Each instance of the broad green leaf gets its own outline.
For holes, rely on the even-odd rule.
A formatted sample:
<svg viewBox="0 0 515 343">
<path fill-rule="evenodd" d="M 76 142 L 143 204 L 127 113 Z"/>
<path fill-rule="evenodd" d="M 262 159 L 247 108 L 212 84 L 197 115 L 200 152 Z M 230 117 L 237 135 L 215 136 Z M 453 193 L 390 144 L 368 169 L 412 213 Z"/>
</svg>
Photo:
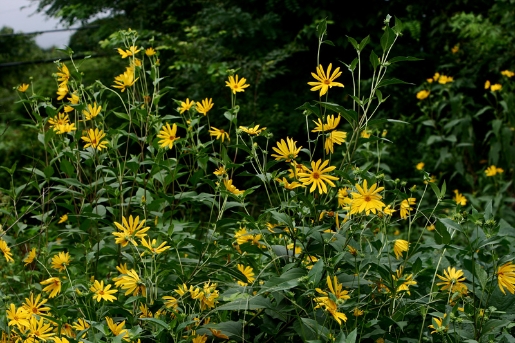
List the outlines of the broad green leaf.
<svg viewBox="0 0 515 343">
<path fill-rule="evenodd" d="M 215 310 L 219 311 L 226 310 L 238 310 L 236 311 L 245 310 L 253 310 L 265 308 L 272 308 L 270 300 L 259 295 L 249 298 L 238 299 L 230 302 L 226 304 L 216 307 Z"/>
<path fill-rule="evenodd" d="M 435 224 L 434 238 L 436 243 L 439 244 L 449 244 L 451 239 L 450 235 L 445 225 L 438 219 Z"/>
<path fill-rule="evenodd" d="M 372 65 L 374 70 L 376 69 L 379 64 L 380 63 L 379 58 L 373 50 L 372 49 L 369 59 Z"/>
<path fill-rule="evenodd" d="M 359 45 L 359 49 L 361 52 L 370 41 L 370 36 L 366 36 L 360 43 Z"/>
<path fill-rule="evenodd" d="M 377 86 L 377 88 L 389 85 L 396 84 L 411 84 L 412 86 L 412 83 L 409 83 L 396 78 L 391 78 L 393 79 L 385 79 L 381 80 L 381 81 Z"/>
<path fill-rule="evenodd" d="M 362 49 L 360 49 L 358 44 L 356 40 L 353 38 L 349 36 L 347 36 L 348 40 L 353 46 L 356 50 L 360 51 Z"/>
</svg>

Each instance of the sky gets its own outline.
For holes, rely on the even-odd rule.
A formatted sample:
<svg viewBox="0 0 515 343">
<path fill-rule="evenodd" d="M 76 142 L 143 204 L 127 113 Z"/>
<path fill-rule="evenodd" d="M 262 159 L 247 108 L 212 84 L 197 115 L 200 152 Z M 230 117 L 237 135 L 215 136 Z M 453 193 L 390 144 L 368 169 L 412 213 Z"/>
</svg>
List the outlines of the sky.
<svg viewBox="0 0 515 343">
<path fill-rule="evenodd" d="M 0 28 L 6 26 L 13 28 L 15 33 L 24 33 L 60 29 L 66 28 L 64 25 L 60 24 L 58 19 L 48 17 L 42 13 L 36 13 L 37 6 L 37 2 L 29 0 L 0 0 Z M 69 38 L 75 31 L 64 31 L 62 32 L 51 32 L 38 35 L 35 38 L 37 44 L 43 48 L 49 48 L 53 46 L 58 48 L 62 48 L 69 43 Z"/>
</svg>

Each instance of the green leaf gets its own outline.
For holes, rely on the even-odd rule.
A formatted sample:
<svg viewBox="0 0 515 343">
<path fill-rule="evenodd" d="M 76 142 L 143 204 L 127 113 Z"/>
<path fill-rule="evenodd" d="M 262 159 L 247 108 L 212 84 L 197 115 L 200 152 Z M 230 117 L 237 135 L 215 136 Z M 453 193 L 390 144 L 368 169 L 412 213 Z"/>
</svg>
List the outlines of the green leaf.
<svg viewBox="0 0 515 343">
<path fill-rule="evenodd" d="M 296 109 L 299 110 L 304 110 L 307 115 L 311 114 L 315 114 L 316 116 L 320 117 L 320 110 L 319 106 L 313 105 L 308 102 L 305 103 Z"/>
<path fill-rule="evenodd" d="M 365 37 L 360 43 L 359 45 L 359 49 L 361 52 L 370 41 L 370 36 Z"/>
<path fill-rule="evenodd" d="M 335 45 L 332 41 L 328 40 L 325 40 L 321 43 L 324 44 L 324 43 L 329 45 L 331 46 L 335 46 Z"/>
<path fill-rule="evenodd" d="M 356 328 L 350 333 L 349 333 L 345 341 L 345 343 L 354 343 L 356 342 L 357 334 L 357 328 Z"/>
<path fill-rule="evenodd" d="M 391 64 L 399 62 L 408 61 L 420 61 L 424 59 L 422 59 L 410 56 L 398 56 L 386 61 L 389 62 Z"/>
<path fill-rule="evenodd" d="M 379 64 L 379 58 L 373 50 L 372 49 L 369 59 L 372 65 L 374 70 L 376 69 Z"/>
<path fill-rule="evenodd" d="M 60 166 L 61 171 L 68 177 L 74 177 L 75 175 L 75 169 L 71 163 L 71 162 L 66 159 L 66 158 L 62 158 L 64 159 L 61 159 Z"/>
<path fill-rule="evenodd" d="M 390 27 L 386 26 L 385 31 L 380 40 L 380 43 L 382 48 L 385 53 L 390 49 L 394 42 L 396 37 L 396 34 Z"/>
<path fill-rule="evenodd" d="M 493 215 L 493 211 L 492 200 L 489 200 L 485 207 L 485 212 L 484 217 L 485 221 L 488 220 L 492 219 Z"/>
<path fill-rule="evenodd" d="M 321 279 L 324 271 L 324 264 L 323 259 L 319 259 L 313 266 L 309 272 L 308 275 L 308 280 L 313 282 L 314 286 L 317 286 Z"/>
<path fill-rule="evenodd" d="M 430 187 L 432 188 L 434 192 L 438 199 L 439 198 L 441 197 L 440 194 L 440 190 L 439 190 L 437 185 L 434 183 L 433 182 L 429 182 Z"/>
<path fill-rule="evenodd" d="M 158 325 L 159 326 L 163 327 L 164 329 L 168 329 L 168 324 L 165 322 L 161 320 L 153 318 L 148 318 L 142 317 L 144 318 L 139 318 L 139 320 L 144 321 L 150 322 Z"/>
<path fill-rule="evenodd" d="M 482 266 L 477 263 L 475 263 L 474 266 L 474 273 L 477 277 L 478 279 L 482 290 L 485 291 L 486 289 L 487 281 L 488 277 L 487 273 Z"/>
<path fill-rule="evenodd" d="M 412 83 L 409 83 L 396 78 L 391 78 L 393 79 L 384 79 L 378 84 L 376 88 L 394 84 L 408 84 L 412 85 Z"/>
<path fill-rule="evenodd" d="M 324 34 L 326 33 L 327 29 L 327 24 L 326 19 L 323 19 L 317 26 L 317 32 L 319 40 L 321 40 Z"/>
<path fill-rule="evenodd" d="M 435 229 L 434 234 L 435 232 L 434 238 L 436 243 L 439 244 L 449 244 L 451 239 L 450 235 L 445 225 L 438 219 L 435 224 Z"/>
<path fill-rule="evenodd" d="M 124 119 L 128 121 L 130 120 L 130 119 L 127 113 L 125 113 L 113 111 L 114 114 L 119 118 Z"/>
<path fill-rule="evenodd" d="M 245 310 L 253 310 L 265 308 L 272 308 L 270 300 L 259 295 L 251 298 L 238 299 L 217 307 L 215 310 L 219 311 L 226 310 L 238 310 L 236 311 Z"/>
<path fill-rule="evenodd" d="M 358 52 L 361 50 L 356 40 L 353 38 L 349 36 L 347 36 L 348 40 Z"/>
</svg>

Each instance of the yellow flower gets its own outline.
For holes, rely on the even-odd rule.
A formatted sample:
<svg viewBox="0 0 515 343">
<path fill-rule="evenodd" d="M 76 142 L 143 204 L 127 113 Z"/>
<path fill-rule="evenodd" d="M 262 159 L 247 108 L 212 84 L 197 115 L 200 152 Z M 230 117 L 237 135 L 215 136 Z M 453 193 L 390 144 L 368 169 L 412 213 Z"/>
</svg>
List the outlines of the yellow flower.
<svg viewBox="0 0 515 343">
<path fill-rule="evenodd" d="M 25 298 L 25 303 L 23 304 L 23 308 L 29 313 L 32 315 L 47 315 L 47 312 L 50 311 L 50 307 L 47 307 L 43 305 L 47 302 L 47 299 L 41 299 L 41 294 L 38 295 L 34 301 L 34 296 L 31 292 L 30 297 L 31 298 Z"/>
<path fill-rule="evenodd" d="M 87 323 L 84 319 L 80 318 L 76 321 L 78 322 L 73 323 L 72 327 L 76 330 L 78 331 L 82 331 L 87 329 L 90 327 L 89 323 Z"/>
<path fill-rule="evenodd" d="M 227 174 L 227 171 L 224 166 L 222 166 L 218 168 L 212 173 L 215 175 L 219 176 L 223 176 Z"/>
<path fill-rule="evenodd" d="M 241 281 L 237 281 L 238 284 L 242 286 L 247 286 L 249 282 L 250 283 L 253 283 L 255 280 L 253 269 L 249 266 L 246 266 L 246 267 L 242 264 L 238 264 L 237 267 L 240 272 L 246 277 L 247 281 L 246 283 Z"/>
<path fill-rule="evenodd" d="M 57 277 L 52 277 L 48 279 L 41 282 L 39 283 L 42 285 L 47 285 L 46 287 L 41 290 L 44 292 L 50 293 L 49 298 L 53 298 L 58 294 L 60 293 L 61 289 L 61 280 Z"/>
<path fill-rule="evenodd" d="M 69 343 L 69 341 L 64 337 L 61 338 L 57 337 L 52 337 L 52 338 L 54 342 L 55 343 Z M 63 326 L 64 328 L 64 325 Z"/>
<path fill-rule="evenodd" d="M 405 275 L 403 277 L 403 267 L 399 267 L 401 268 L 397 270 L 395 275 L 392 275 L 393 280 L 396 281 L 402 279 L 400 278 L 404 278 L 404 282 L 400 285 L 398 286 L 396 291 L 398 292 L 402 291 L 406 291 L 410 296 L 411 294 L 409 290 L 409 286 L 418 284 L 417 283 L 417 282 L 413 280 L 413 274 Z"/>
<path fill-rule="evenodd" d="M 11 302 L 10 307 L 6 312 L 8 321 L 8 326 L 17 326 L 19 330 L 23 330 L 25 327 L 29 327 L 29 320 L 28 320 L 31 316 L 31 315 L 27 310 L 22 307 L 16 308 L 16 306 L 12 303 Z"/>
<path fill-rule="evenodd" d="M 284 176 L 283 179 L 276 178 L 275 181 L 280 183 L 285 188 L 289 190 L 293 190 L 298 187 L 305 187 L 305 186 L 295 181 L 294 181 L 290 183 L 288 181 Z"/>
<path fill-rule="evenodd" d="M 484 85 L 484 89 L 489 89 L 491 85 L 491 84 L 489 80 L 487 80 Z"/>
<path fill-rule="evenodd" d="M 217 139 L 221 139 L 222 143 L 226 137 L 230 141 L 229 134 L 222 129 L 218 129 L 214 127 L 211 127 L 211 130 L 209 130 L 210 136 L 214 136 Z"/>
<path fill-rule="evenodd" d="M 176 290 L 175 290 L 181 297 L 185 295 L 188 291 L 188 286 L 185 284 L 181 285 L 180 284 Z"/>
<path fill-rule="evenodd" d="M 430 94 L 430 91 L 426 90 L 423 90 L 419 91 L 416 95 L 417 99 L 422 100 L 426 99 Z"/>
<path fill-rule="evenodd" d="M 394 211 L 395 212 L 397 211 L 390 207 L 392 206 L 390 205 L 386 206 L 382 211 L 385 215 L 391 215 L 389 216 L 393 215 Z"/>
<path fill-rule="evenodd" d="M 356 185 L 357 193 L 351 193 L 353 198 L 351 204 L 351 210 L 350 214 L 365 212 L 367 216 L 371 212 L 375 214 L 377 211 L 381 211 L 385 205 L 381 200 L 382 196 L 378 193 L 385 189 L 382 187 L 377 187 L 377 183 L 374 183 L 369 189 L 366 178 L 363 182 L 363 186 Z"/>
<path fill-rule="evenodd" d="M 100 112 L 102 108 L 101 106 L 97 106 L 97 104 L 95 101 L 93 105 L 89 104 L 87 105 L 87 109 L 82 111 L 83 115 L 85 116 L 86 120 L 90 120 L 97 116 Z"/>
<path fill-rule="evenodd" d="M 53 336 L 55 336 L 55 332 L 51 332 L 55 329 L 52 328 L 50 323 L 45 323 L 43 318 L 39 318 L 39 322 L 34 316 L 29 319 L 28 333 L 28 337 L 29 337 L 26 341 L 32 342 L 45 341 L 49 339 Z"/>
<path fill-rule="evenodd" d="M 113 335 L 116 336 L 123 334 L 123 339 L 127 341 L 129 341 L 129 335 L 127 331 L 128 330 L 124 328 L 125 324 L 125 321 L 123 321 L 117 325 L 114 322 L 111 317 L 106 317 L 106 322 Z"/>
<path fill-rule="evenodd" d="M 17 87 L 17 90 L 20 92 L 24 93 L 28 90 L 29 86 L 29 84 L 22 83 L 21 85 Z"/>
<path fill-rule="evenodd" d="M 221 330 L 217 330 L 212 328 L 209 328 L 213 336 L 222 339 L 227 339 L 228 341 L 229 337 L 227 335 L 223 334 L 222 334 Z"/>
<path fill-rule="evenodd" d="M 427 82 L 431 84 L 431 82 L 432 84 L 434 80 L 432 79 L 434 78 L 429 78 L 425 80 L 427 81 Z"/>
<path fill-rule="evenodd" d="M 406 219 L 411 211 L 414 209 L 409 206 L 416 204 L 416 199 L 414 198 L 409 198 L 403 200 L 400 205 L 400 216 L 402 219 Z"/>
<path fill-rule="evenodd" d="M 146 287 L 142 280 L 140 279 L 138 274 L 134 269 L 130 269 L 126 274 L 119 277 L 115 282 L 115 286 L 126 290 L 125 295 L 132 293 L 133 296 L 136 296 L 141 293 L 146 298 Z"/>
<path fill-rule="evenodd" d="M 213 108 L 212 98 L 207 98 L 203 100 L 202 99 L 202 103 L 198 102 L 196 104 L 196 108 L 198 113 L 200 113 L 204 114 L 205 117 L 209 111 Z"/>
<path fill-rule="evenodd" d="M 68 220 L 68 216 L 67 214 L 63 214 L 65 215 L 61 216 L 59 222 L 58 220 L 58 224 L 61 224 L 67 221 Z"/>
<path fill-rule="evenodd" d="M 117 49 L 118 53 L 121 55 L 122 59 L 132 56 L 133 56 L 140 51 L 141 51 L 141 49 L 137 49 L 137 46 L 132 46 L 128 49 L 130 50 L 124 50 L 120 48 Z"/>
<path fill-rule="evenodd" d="M 334 144 L 342 145 L 341 144 L 346 141 L 345 140 L 347 136 L 347 133 L 345 132 L 335 130 L 327 134 L 324 145 L 326 154 L 333 153 L 334 153 Z"/>
<path fill-rule="evenodd" d="M 70 261 L 70 256 L 68 252 L 59 252 L 58 254 L 53 256 L 51 263 L 52 263 L 52 268 L 57 269 L 55 270 L 61 271 L 65 270 L 67 265 L 69 265 Z"/>
<path fill-rule="evenodd" d="M 195 335 L 197 336 L 192 339 L 192 343 L 203 343 L 207 342 L 207 337 L 205 334 L 201 336 L 199 335 Z"/>
<path fill-rule="evenodd" d="M 58 78 L 57 80 L 60 82 L 59 87 L 61 87 L 66 86 L 66 85 L 68 82 L 70 77 L 70 73 L 67 67 L 64 63 L 61 63 L 59 67 L 58 65 L 58 70 L 57 74 Z"/>
<path fill-rule="evenodd" d="M 139 78 L 134 79 L 134 69 L 130 67 L 127 67 L 125 72 L 116 77 L 115 78 L 115 85 L 112 85 L 112 87 L 121 89 L 121 92 L 124 92 L 127 87 L 130 87 L 134 85 L 134 84 Z"/>
<path fill-rule="evenodd" d="M 128 221 L 125 217 L 122 217 L 122 224 L 114 222 L 115 226 L 122 232 L 113 232 L 113 234 L 116 238 L 115 243 L 120 244 L 124 247 L 130 242 L 136 246 L 138 245 L 134 238 L 142 239 L 146 236 L 146 232 L 151 228 L 149 227 L 143 227 L 145 223 L 145 219 L 140 222 L 138 215 L 135 219 L 131 214 Z"/>
<path fill-rule="evenodd" d="M 501 266 L 497 270 L 498 286 L 503 293 L 506 294 L 504 288 L 506 288 L 511 294 L 515 294 L 515 265 L 510 261 Z"/>
<path fill-rule="evenodd" d="M 341 300 L 344 301 L 350 299 L 350 296 L 348 295 L 348 291 L 344 290 L 342 290 L 343 286 L 342 284 L 338 282 L 337 276 L 333 276 L 333 280 L 331 280 L 331 278 L 328 274 L 326 280 L 327 286 L 332 294 L 337 300 Z M 328 298 L 328 293 L 324 291 L 319 288 L 315 288 L 316 291 L 321 294 L 325 295 L 327 297 L 318 297 L 318 299 Z"/>
<path fill-rule="evenodd" d="M 156 239 L 146 241 L 144 237 L 141 240 L 142 245 L 148 249 L 149 249 L 152 254 L 156 254 L 157 255 L 171 248 L 170 246 L 165 246 L 166 242 L 161 243 L 158 247 Z"/>
<path fill-rule="evenodd" d="M 369 130 L 363 130 L 360 135 L 361 138 L 365 138 L 366 139 L 370 138 L 371 134 L 371 131 Z"/>
<path fill-rule="evenodd" d="M 236 240 L 237 244 L 239 244 L 240 245 L 253 240 L 253 235 L 246 230 L 246 228 L 240 228 L 240 230 L 239 230 L 234 233 L 234 237 Z"/>
<path fill-rule="evenodd" d="M 245 84 L 246 80 L 245 78 L 240 78 L 242 79 L 238 80 L 238 75 L 236 75 L 235 78 L 233 76 L 229 76 L 229 81 L 225 81 L 227 87 L 228 87 L 232 90 L 233 94 L 236 94 L 236 92 L 244 92 L 245 88 L 249 87 L 249 84 Z"/>
<path fill-rule="evenodd" d="M 69 90 L 68 89 L 67 85 L 63 85 L 58 88 L 57 92 L 56 92 L 58 96 L 57 99 L 58 101 L 63 99 L 68 93 Z"/>
<path fill-rule="evenodd" d="M 493 84 L 490 88 L 491 91 L 494 92 L 502 89 L 502 85 L 500 84 Z"/>
<path fill-rule="evenodd" d="M 494 165 L 492 165 L 486 169 L 485 172 L 486 176 L 489 177 L 495 176 L 496 174 L 500 174 L 504 172 L 505 171 L 501 168 L 498 168 Z"/>
<path fill-rule="evenodd" d="M 32 248 L 32 249 L 29 253 L 27 257 L 22 261 L 25 262 L 25 266 L 31 263 L 32 263 L 35 258 L 37 253 L 36 248 Z"/>
<path fill-rule="evenodd" d="M 427 327 L 434 329 L 435 330 L 431 332 L 431 334 L 436 333 L 444 333 L 449 328 L 442 326 L 443 319 L 447 316 L 446 315 L 445 313 L 443 318 L 432 317 L 433 323 Z M 436 327 L 433 325 L 434 324 L 436 324 Z"/>
<path fill-rule="evenodd" d="M 68 102 L 69 100 L 71 104 L 78 104 L 80 99 L 78 95 L 74 92 L 75 93 L 72 93 L 70 98 L 67 98 Z"/>
<path fill-rule="evenodd" d="M 65 124 L 59 124 L 54 127 L 55 132 L 60 135 L 61 134 L 69 133 L 73 131 L 76 131 L 76 128 L 75 123 L 67 123 Z"/>
<path fill-rule="evenodd" d="M 163 296 L 162 299 L 165 300 L 164 304 L 166 308 L 172 308 L 177 309 L 178 307 L 178 301 L 175 297 L 171 296 Z"/>
<path fill-rule="evenodd" d="M 416 165 L 416 169 L 419 170 L 423 170 L 425 165 L 425 164 L 424 162 L 420 162 Z"/>
<path fill-rule="evenodd" d="M 356 317 L 361 316 L 364 314 L 364 311 L 359 309 L 360 308 L 355 307 L 353 311 L 353 315 Z"/>
<path fill-rule="evenodd" d="M 441 289 L 443 291 L 448 290 L 452 293 L 457 291 L 461 292 L 465 291 L 466 294 L 467 286 L 461 283 L 467 279 L 463 275 L 463 271 L 457 269 L 453 267 L 448 267 L 447 270 L 444 270 L 444 276 L 437 275 L 437 277 L 444 282 L 437 283 L 438 286 L 442 286 Z"/>
<path fill-rule="evenodd" d="M 396 259 L 398 259 L 403 256 L 402 255 L 403 252 L 407 252 L 409 249 L 409 242 L 405 240 L 395 240 L 394 243 L 394 252 L 396 256 Z"/>
<path fill-rule="evenodd" d="M 180 138 L 176 136 L 177 132 L 177 127 L 176 123 L 174 123 L 171 128 L 168 122 L 166 125 L 167 126 L 163 126 L 157 137 L 161 139 L 158 143 L 159 143 L 161 148 L 163 148 L 167 147 L 172 150 L 174 142 Z"/>
<path fill-rule="evenodd" d="M 252 127 L 250 128 L 242 126 L 239 127 L 242 131 L 250 135 L 257 135 L 261 133 L 262 131 L 266 130 L 266 127 L 264 127 L 260 129 L 259 128 L 260 125 L 255 125 L 252 129 Z"/>
<path fill-rule="evenodd" d="M 150 57 L 156 54 L 156 52 L 151 46 L 149 49 L 148 47 L 145 51 L 145 54 L 149 57 Z"/>
<path fill-rule="evenodd" d="M 111 286 L 112 285 L 108 284 L 104 287 L 104 283 L 103 280 L 99 282 L 98 280 L 95 280 L 93 285 L 89 289 L 94 293 L 93 298 L 93 300 L 97 300 L 99 302 L 102 300 L 114 302 L 112 301 L 117 300 L 116 296 L 112 295 L 113 294 L 118 292 L 118 290 L 114 289 L 110 290 Z"/>
<path fill-rule="evenodd" d="M 459 46 L 457 45 L 455 45 L 451 50 L 452 53 L 454 54 L 458 52 L 459 50 Z"/>
<path fill-rule="evenodd" d="M 427 230 L 430 231 L 434 231 L 436 229 L 434 224 L 429 224 L 431 225 L 427 226 Z"/>
<path fill-rule="evenodd" d="M 12 258 L 12 254 L 9 247 L 7 246 L 7 242 L 0 238 L 0 250 L 4 255 L 4 256 L 8 263 L 9 262 L 14 262 L 14 259 Z"/>
<path fill-rule="evenodd" d="M 338 190 L 337 196 L 338 202 L 338 206 L 344 208 L 348 206 L 349 203 L 350 205 L 351 199 L 347 196 L 349 196 L 348 190 L 350 190 L 347 188 L 342 188 Z"/>
<path fill-rule="evenodd" d="M 274 160 L 283 160 L 286 162 L 290 162 L 297 157 L 302 147 L 296 147 L 296 142 L 291 138 L 287 137 L 286 140 L 282 139 L 277 143 L 277 147 L 271 147 L 277 154 L 270 155 L 276 159 Z"/>
<path fill-rule="evenodd" d="M 319 194 L 327 193 L 327 188 L 326 183 L 335 188 L 335 184 L 331 181 L 340 179 L 334 176 L 328 175 L 326 174 L 332 171 L 337 168 L 334 166 L 325 167 L 329 164 L 329 160 L 322 162 L 321 158 L 317 162 L 312 161 L 311 164 L 312 170 L 308 170 L 304 172 L 298 174 L 300 183 L 301 182 L 306 186 L 312 184 L 310 189 L 310 193 L 314 192 L 318 188 Z"/>
<path fill-rule="evenodd" d="M 321 119 L 319 118 L 318 117 L 318 121 L 312 121 L 315 123 L 316 127 L 311 131 L 314 132 L 327 132 L 334 129 L 338 126 L 341 119 L 341 118 L 340 114 L 336 119 L 334 115 L 329 115 L 326 117 L 327 123 L 323 124 Z"/>
<path fill-rule="evenodd" d="M 312 82 L 308 82 L 308 85 L 313 86 L 310 90 L 315 91 L 320 90 L 319 95 L 320 97 L 327 93 L 328 89 L 334 86 L 340 87 L 344 88 L 344 85 L 340 83 L 333 81 L 337 78 L 343 73 L 338 71 L 341 69 L 337 67 L 331 75 L 332 64 L 330 63 L 327 69 L 327 74 L 323 69 L 322 65 L 319 65 L 316 70 L 317 74 L 312 72 L 311 75 L 318 81 Z"/>
<path fill-rule="evenodd" d="M 327 297 L 318 297 L 314 299 L 317 304 L 318 305 L 313 308 L 315 309 L 324 306 L 326 311 L 328 311 L 338 323 L 340 326 L 342 320 L 346 323 L 347 319 L 346 315 L 342 313 L 337 311 L 337 307 L 336 303 Z"/>
<path fill-rule="evenodd" d="M 458 205 L 465 206 L 467 203 L 467 199 L 462 195 L 464 194 L 460 194 L 458 190 L 454 190 L 455 196 L 453 199 L 456 203 Z"/>
<path fill-rule="evenodd" d="M 185 102 L 181 101 L 179 110 L 180 114 L 184 113 L 185 111 L 189 111 L 193 104 L 194 106 L 195 102 L 189 100 L 189 98 L 187 98 Z"/>
<path fill-rule="evenodd" d="M 356 257 L 358 254 L 358 253 L 357 249 L 356 249 L 350 245 L 347 245 L 347 248 L 350 254 Z"/>
<path fill-rule="evenodd" d="M 292 160 L 291 167 L 289 175 L 289 178 L 296 179 L 297 179 L 299 174 L 305 172 L 309 171 L 309 169 L 302 164 L 298 163 L 294 163 Z"/>
<path fill-rule="evenodd" d="M 515 74 L 515 73 L 509 70 L 503 70 L 505 71 L 501 71 L 501 74 L 508 77 L 509 78 L 513 77 Z"/>
<path fill-rule="evenodd" d="M 100 130 L 97 128 L 94 129 L 96 130 L 90 129 L 87 131 L 86 136 L 82 136 L 81 139 L 87 143 L 84 147 L 85 149 L 89 147 L 91 147 L 95 149 L 101 150 L 108 147 L 107 146 L 108 142 L 104 140 L 103 142 L 102 140 L 106 135 L 103 130 Z"/>
<path fill-rule="evenodd" d="M 233 184 L 232 185 L 233 181 L 232 179 L 224 179 L 223 182 L 226 189 L 226 190 L 235 195 L 241 195 L 246 191 L 242 190 L 238 190 Z"/>
<path fill-rule="evenodd" d="M 439 83 L 442 84 L 446 84 L 452 82 L 453 82 L 453 77 L 448 76 L 444 75 L 441 75 L 438 80 Z"/>
</svg>

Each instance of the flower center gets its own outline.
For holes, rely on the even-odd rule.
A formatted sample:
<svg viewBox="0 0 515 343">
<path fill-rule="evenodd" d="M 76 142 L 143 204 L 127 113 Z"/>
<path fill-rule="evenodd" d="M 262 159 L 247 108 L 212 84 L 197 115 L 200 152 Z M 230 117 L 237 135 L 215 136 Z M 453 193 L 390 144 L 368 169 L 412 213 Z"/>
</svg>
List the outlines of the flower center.
<svg viewBox="0 0 515 343">
<path fill-rule="evenodd" d="M 328 79 L 325 79 L 323 82 L 324 84 L 328 85 L 332 82 Z"/>
<path fill-rule="evenodd" d="M 372 200 L 370 196 L 368 194 L 366 197 L 365 195 L 364 201 L 369 202 Z"/>
<path fill-rule="evenodd" d="M 105 294 L 103 290 L 101 290 L 97 293 L 100 295 L 104 295 Z"/>
<path fill-rule="evenodd" d="M 169 140 L 175 140 L 175 136 L 173 135 L 172 134 L 169 138 Z"/>
<path fill-rule="evenodd" d="M 313 172 L 312 177 L 314 179 L 318 179 L 320 178 L 320 174 L 317 172 Z"/>
</svg>

